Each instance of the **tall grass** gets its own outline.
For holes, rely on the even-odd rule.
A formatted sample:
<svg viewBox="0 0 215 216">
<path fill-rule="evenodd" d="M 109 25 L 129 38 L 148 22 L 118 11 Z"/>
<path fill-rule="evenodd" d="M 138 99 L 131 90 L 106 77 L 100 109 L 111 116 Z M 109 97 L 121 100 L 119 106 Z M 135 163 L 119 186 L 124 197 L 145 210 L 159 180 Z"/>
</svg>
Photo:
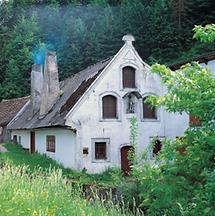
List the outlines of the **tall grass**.
<svg viewBox="0 0 215 216">
<path fill-rule="evenodd" d="M 31 173 L 28 167 L 24 166 L 12 166 L 7 164 L 0 167 L 0 215 L 15 216 L 26 216 L 30 215 L 35 216 L 71 216 L 76 215 L 85 216 L 96 216 L 111 215 L 115 216 L 120 215 L 128 215 L 125 210 L 121 209 L 110 202 L 104 202 L 97 200 L 90 201 L 84 199 L 79 189 L 74 187 L 63 178 L 61 170 L 55 170 L 51 169 L 45 174 L 39 168 L 37 172 Z"/>
<path fill-rule="evenodd" d="M 42 155 L 37 153 L 31 154 L 27 151 L 24 151 L 20 145 L 16 145 L 11 143 L 7 143 L 3 145 L 8 149 L 8 152 L 4 153 L 0 153 L 0 161 L 8 163 L 17 166 L 23 166 L 27 165 L 29 168 L 31 172 L 37 171 L 39 169 L 37 168 L 42 169 L 45 171 L 51 167 L 62 170 L 63 176 L 72 179 L 76 182 L 82 183 L 83 184 L 96 183 L 97 185 L 104 186 L 113 186 L 114 179 L 112 173 L 117 171 L 115 170 L 108 170 L 103 173 L 99 174 L 95 174 L 91 175 L 84 172 L 79 171 L 75 171 L 71 169 L 67 168 L 64 168 L 64 167 L 45 155 Z"/>
</svg>

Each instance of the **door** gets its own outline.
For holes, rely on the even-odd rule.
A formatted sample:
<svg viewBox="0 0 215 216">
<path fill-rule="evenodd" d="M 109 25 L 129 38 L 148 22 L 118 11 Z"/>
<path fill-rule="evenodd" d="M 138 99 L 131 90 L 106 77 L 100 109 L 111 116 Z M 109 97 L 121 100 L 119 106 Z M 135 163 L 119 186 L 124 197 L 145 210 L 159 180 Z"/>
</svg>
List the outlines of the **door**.
<svg viewBox="0 0 215 216">
<path fill-rule="evenodd" d="M 35 132 L 31 132 L 30 141 L 30 148 L 31 146 L 30 151 L 31 153 L 35 153 Z"/>
<path fill-rule="evenodd" d="M 121 148 L 121 167 L 123 171 L 126 175 L 130 175 L 129 174 L 131 170 L 131 161 L 128 159 L 129 155 L 129 151 L 133 149 L 133 147 L 131 146 L 125 146 Z"/>
</svg>

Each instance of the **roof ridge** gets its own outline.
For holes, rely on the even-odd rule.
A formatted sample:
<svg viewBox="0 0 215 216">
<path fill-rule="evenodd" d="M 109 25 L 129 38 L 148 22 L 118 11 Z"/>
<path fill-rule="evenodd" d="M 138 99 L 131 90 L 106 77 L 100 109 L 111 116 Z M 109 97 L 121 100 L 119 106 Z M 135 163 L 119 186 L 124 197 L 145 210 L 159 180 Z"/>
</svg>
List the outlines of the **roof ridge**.
<svg viewBox="0 0 215 216">
<path fill-rule="evenodd" d="M 0 102 L 7 102 L 19 100 L 30 98 L 30 94 L 29 96 L 27 96 L 16 98 L 8 99 L 4 99 Z"/>
<path fill-rule="evenodd" d="M 111 59 L 112 58 L 114 57 L 112 56 L 109 57 L 100 61 L 85 68 L 80 71 L 73 74 L 72 74 L 60 82 L 64 82 L 68 80 L 69 79 L 73 78 L 73 77 L 78 75 L 79 74 L 92 68 L 95 67 L 95 66 L 105 62 Z"/>
</svg>

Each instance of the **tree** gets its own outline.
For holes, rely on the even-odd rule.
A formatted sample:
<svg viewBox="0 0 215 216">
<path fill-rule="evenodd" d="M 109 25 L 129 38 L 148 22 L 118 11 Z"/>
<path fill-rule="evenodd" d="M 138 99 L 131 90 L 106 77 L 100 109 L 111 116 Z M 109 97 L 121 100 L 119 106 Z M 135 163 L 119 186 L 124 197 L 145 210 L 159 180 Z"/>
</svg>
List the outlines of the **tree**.
<svg viewBox="0 0 215 216">
<path fill-rule="evenodd" d="M 5 73 L 6 61 L 5 51 L 4 48 L 8 42 L 9 37 L 10 33 L 9 25 L 11 24 L 11 19 L 12 21 L 13 15 L 11 6 L 12 5 L 5 1 L 2 1 L 0 4 L 0 48 L 1 46 L 0 53 L 0 83 L 3 82 Z"/>
<path fill-rule="evenodd" d="M 172 9 L 173 16 L 176 21 L 179 31 L 181 31 L 182 26 L 182 22 L 188 20 L 187 17 L 187 1 L 183 0 L 171 0 L 170 3 L 169 3 Z"/>
<path fill-rule="evenodd" d="M 155 157 L 155 164 L 150 162 L 146 153 L 139 157 L 134 158 L 139 161 L 133 166 L 133 176 L 137 183 L 136 198 L 140 207 L 148 215 L 215 215 L 214 203 L 215 171 L 215 121 L 215 80 L 208 68 L 201 67 L 197 62 L 182 66 L 179 71 L 172 71 L 164 65 L 155 64 L 152 68 L 152 72 L 160 75 L 162 82 L 166 87 L 168 91 L 166 95 L 159 97 L 152 97 L 147 101 L 154 105 L 159 106 L 164 106 L 169 112 L 185 112 L 188 114 L 194 115 L 201 119 L 202 125 L 198 127 L 192 127 L 188 128 L 183 137 L 171 141 L 169 140 L 164 141 L 162 149 L 157 157 Z M 207 35 L 211 39 L 212 32 Z"/>
<path fill-rule="evenodd" d="M 0 80 L 1 86 L 6 86 L 6 70 L 8 71 L 10 60 L 15 60 L 21 62 L 19 45 L 15 46 L 18 43 L 17 34 L 22 38 L 20 47 L 25 47 L 24 42 L 31 31 L 33 32 L 33 36 L 36 40 L 30 46 L 36 46 L 39 42 L 44 43 L 46 47 L 57 52 L 61 80 L 98 61 L 102 60 L 115 54 L 123 44 L 121 40 L 124 35 L 129 33 L 134 35 L 135 39 L 135 46 L 142 58 L 149 64 L 156 62 L 170 64 L 193 57 L 197 55 L 209 52 L 214 50 L 215 46 L 210 44 L 203 45 L 198 42 L 192 40 L 192 30 L 194 23 L 204 25 L 213 21 L 215 13 L 212 9 L 215 5 L 215 0 L 193 0 L 189 1 L 179 0 L 175 1 L 163 0 L 37 0 L 3 0 L 0 5 Z M 28 32 L 25 37 L 15 26 L 20 25 L 20 21 L 24 17 L 27 21 Z M 18 68 L 22 67 L 22 73 L 26 75 L 31 65 L 32 61 L 24 61 L 23 68 L 19 63 Z M 29 94 L 30 84 L 28 81 L 29 76 L 25 76 L 26 90 L 22 93 Z M 6 94 L 9 97 L 14 97 L 3 90 L 1 98 Z M 32 26 L 37 25 L 38 31 L 30 27 L 32 21 Z M 34 19 L 31 18 L 34 13 Z M 180 6 L 184 4 L 184 8 Z M 28 50 L 35 50 L 31 48 Z M 179 27 L 180 22 L 181 30 Z"/>
<path fill-rule="evenodd" d="M 200 25 L 196 25 L 194 29 L 195 35 L 194 33 L 194 38 L 200 40 L 202 42 L 208 42 L 210 43 L 215 41 L 215 24 L 209 24 L 204 27 L 203 27 Z"/>
<path fill-rule="evenodd" d="M 5 78 L 1 86 L 1 92 L 4 92 L 0 97 L 5 98 L 10 98 L 14 97 L 25 96 L 29 91 L 29 83 L 31 66 L 33 62 L 32 53 L 34 46 L 38 43 L 38 39 L 36 35 L 39 29 L 37 25 L 37 22 L 34 15 L 30 19 L 24 18 L 26 17 L 21 17 L 18 23 L 14 27 L 13 31 L 12 31 L 8 42 L 4 48 L 5 56 L 7 60 L 5 59 L 6 64 L 5 73 Z"/>
</svg>

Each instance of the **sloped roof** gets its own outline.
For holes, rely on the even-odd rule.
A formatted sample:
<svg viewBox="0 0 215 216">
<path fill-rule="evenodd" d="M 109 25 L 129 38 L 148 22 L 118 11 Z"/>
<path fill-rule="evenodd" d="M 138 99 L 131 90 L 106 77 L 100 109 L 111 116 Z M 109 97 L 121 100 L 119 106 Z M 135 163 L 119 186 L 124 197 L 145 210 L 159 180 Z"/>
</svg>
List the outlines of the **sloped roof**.
<svg viewBox="0 0 215 216">
<path fill-rule="evenodd" d="M 29 95 L 28 97 L 16 98 L 17 99 L 4 100 L 1 102 L 0 103 L 0 126 L 4 126 L 8 124 L 15 116 L 26 103 L 29 99 Z"/>
<path fill-rule="evenodd" d="M 65 126 L 65 117 L 67 114 L 74 106 L 84 93 L 90 86 L 97 77 L 109 63 L 113 57 L 111 57 L 85 69 L 85 70 L 77 73 L 69 78 L 65 80 L 60 83 L 60 88 L 63 94 L 60 97 L 51 110 L 44 118 L 40 119 L 39 116 L 39 112 L 32 117 L 31 116 L 31 103 L 27 104 L 24 110 L 8 125 L 8 129 L 26 129 L 39 128 L 59 126 Z"/>
<path fill-rule="evenodd" d="M 194 58 L 189 59 L 185 61 L 182 61 L 178 63 L 169 65 L 169 68 L 173 70 L 178 70 L 182 65 L 192 62 L 196 61 L 200 63 L 207 63 L 208 61 L 215 60 L 215 50 L 214 52 L 210 52 L 210 53 L 198 56 Z"/>
</svg>

